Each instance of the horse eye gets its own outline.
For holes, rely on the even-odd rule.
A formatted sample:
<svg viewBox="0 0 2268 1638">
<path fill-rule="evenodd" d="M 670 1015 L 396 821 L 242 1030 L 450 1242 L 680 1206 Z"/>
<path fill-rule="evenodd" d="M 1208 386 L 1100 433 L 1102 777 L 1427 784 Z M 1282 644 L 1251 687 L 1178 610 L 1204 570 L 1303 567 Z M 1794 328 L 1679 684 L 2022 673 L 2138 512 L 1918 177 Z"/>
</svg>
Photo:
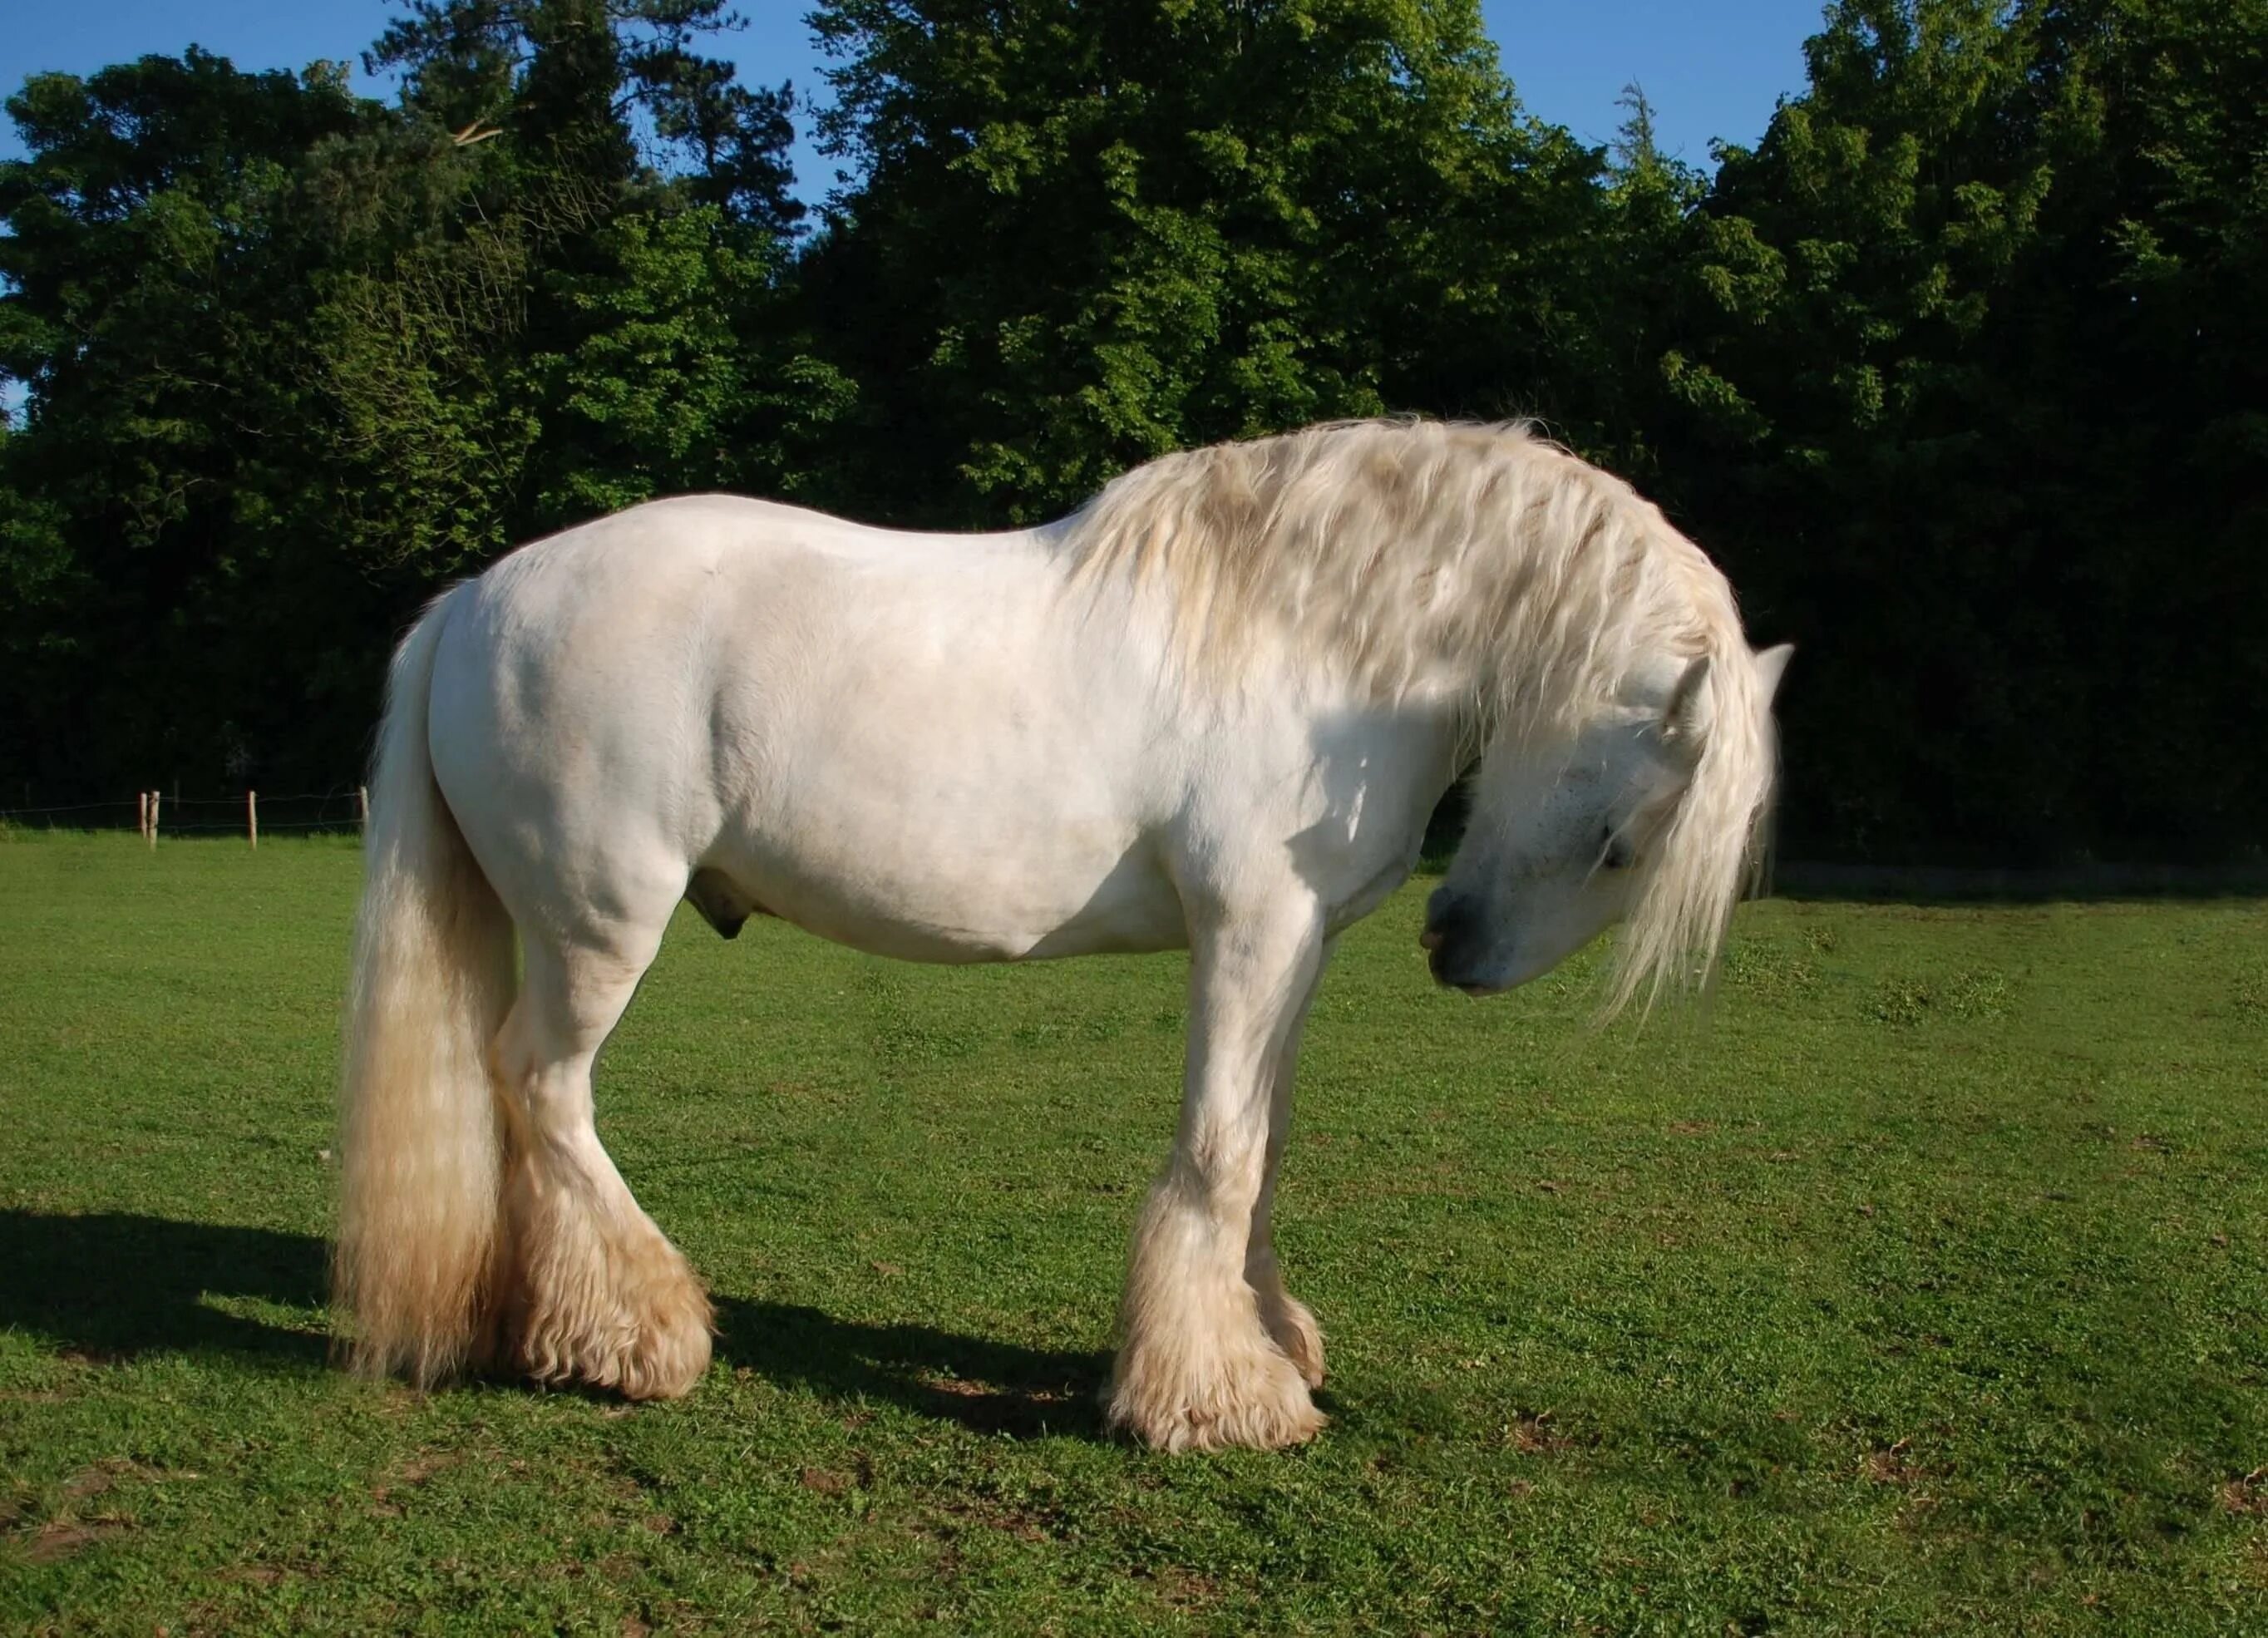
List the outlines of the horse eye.
<svg viewBox="0 0 2268 1638">
<path fill-rule="evenodd" d="M 1635 860 L 1630 845 L 1610 825 L 1602 834 L 1601 867 L 1612 872 L 1628 869 Z"/>
</svg>

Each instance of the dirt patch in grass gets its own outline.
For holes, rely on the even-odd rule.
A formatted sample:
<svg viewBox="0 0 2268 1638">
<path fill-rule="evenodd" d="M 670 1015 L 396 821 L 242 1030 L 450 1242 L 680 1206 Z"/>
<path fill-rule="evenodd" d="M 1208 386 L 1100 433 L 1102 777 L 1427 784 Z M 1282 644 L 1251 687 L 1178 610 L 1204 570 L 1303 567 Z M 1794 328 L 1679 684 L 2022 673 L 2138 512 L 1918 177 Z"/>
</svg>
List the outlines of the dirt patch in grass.
<svg viewBox="0 0 2268 1638">
<path fill-rule="evenodd" d="M 1552 1457 L 1561 1455 L 1576 1448 L 1576 1441 L 1557 1425 L 1551 1410 L 1522 1413 L 1506 1426 L 1503 1437 L 1506 1446 L 1524 1455 Z"/>
<path fill-rule="evenodd" d="M 26 1563 L 48 1564 L 69 1559 L 101 1541 L 137 1528 L 132 1518 L 108 1509 L 89 1511 L 85 1507 L 127 1480 L 144 1485 L 198 1480 L 201 1475 L 190 1471 L 161 1469 L 125 1458 L 107 1458 L 73 1474 L 58 1489 L 59 1509 L 55 1516 L 36 1521 L 28 1516 L 34 1506 L 28 1494 L 0 1506 L 0 1538 L 13 1544 Z"/>
<path fill-rule="evenodd" d="M 1089 1396 L 1071 1387 L 1005 1387 L 975 1379 L 932 1375 L 920 1379 L 924 1393 L 933 1398 L 935 1413 L 980 1433 L 1024 1438 L 1076 1433 L 1099 1425 L 1099 1415 Z"/>
<path fill-rule="evenodd" d="M 107 1538 L 125 1532 L 130 1526 L 120 1520 L 101 1519 L 85 1522 L 57 1520 L 42 1524 L 25 1540 L 21 1551 L 25 1561 L 35 1565 L 48 1565 L 69 1558 Z"/>
<path fill-rule="evenodd" d="M 2215 1498 L 2223 1511 L 2233 1516 L 2255 1519 L 2268 1518 L 2268 1467 L 2256 1469 L 2242 1478 L 2229 1480 L 2218 1487 Z"/>
<path fill-rule="evenodd" d="M 1891 1486 L 1908 1486 L 1922 1476 L 1922 1469 L 1910 1458 L 1911 1440 L 1901 1439 L 1889 1446 L 1870 1451 L 1860 1459 L 1859 1467 L 1860 1475 L 1873 1483 Z"/>
</svg>

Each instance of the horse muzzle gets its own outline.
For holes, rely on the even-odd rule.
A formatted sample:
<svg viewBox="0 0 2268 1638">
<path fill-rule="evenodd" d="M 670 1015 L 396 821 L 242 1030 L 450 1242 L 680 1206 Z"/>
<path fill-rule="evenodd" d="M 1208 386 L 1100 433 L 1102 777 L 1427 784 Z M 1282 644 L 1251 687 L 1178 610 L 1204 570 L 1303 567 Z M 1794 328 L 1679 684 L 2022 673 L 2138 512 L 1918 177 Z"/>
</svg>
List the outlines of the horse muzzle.
<svg viewBox="0 0 2268 1638">
<path fill-rule="evenodd" d="M 1497 941 L 1485 924 L 1480 901 L 1446 888 L 1437 890 L 1429 901 L 1426 921 L 1419 938 L 1420 946 L 1427 951 L 1429 970 L 1437 983 L 1476 996 L 1491 994 L 1507 986 L 1498 975 L 1503 967 L 1494 946 Z"/>
</svg>

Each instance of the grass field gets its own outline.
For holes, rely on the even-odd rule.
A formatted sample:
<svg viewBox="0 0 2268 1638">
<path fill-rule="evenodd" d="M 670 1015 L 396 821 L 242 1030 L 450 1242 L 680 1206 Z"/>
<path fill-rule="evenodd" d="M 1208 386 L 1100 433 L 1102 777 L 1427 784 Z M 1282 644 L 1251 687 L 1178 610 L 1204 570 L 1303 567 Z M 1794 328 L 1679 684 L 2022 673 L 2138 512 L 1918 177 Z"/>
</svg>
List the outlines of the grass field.
<svg viewBox="0 0 2268 1638">
<path fill-rule="evenodd" d="M 2255 902 L 1940 910 L 1774 902 L 1744 910 L 1726 985 L 1706 1020 L 1590 1029 L 1589 963 L 1485 1005 L 1429 988 L 1415 944 L 1416 888 L 1347 939 L 1312 1022 L 1279 1230 L 1288 1274 L 1330 1336 L 1329 1429 L 1299 1452 L 1170 1459 L 1101 1440 L 1094 1406 L 1130 1214 L 1173 1126 L 1185 968 L 1174 958 L 944 971 L 873 962 L 762 922 L 726 946 L 686 913 L 600 1070 L 600 1125 L 633 1187 L 713 1283 L 722 1323 L 716 1366 L 691 1399 L 654 1407 L 487 1383 L 422 1398 L 327 1369 L 323 1283 L 336 1009 L 357 859 L 345 841 L 139 845 L 129 837 L 0 839 L 0 1628 L 40 1631 L 891 1629 L 923 1623 L 1009 1632 L 2263 1633 L 2268 1620 L 2268 909 Z"/>
</svg>

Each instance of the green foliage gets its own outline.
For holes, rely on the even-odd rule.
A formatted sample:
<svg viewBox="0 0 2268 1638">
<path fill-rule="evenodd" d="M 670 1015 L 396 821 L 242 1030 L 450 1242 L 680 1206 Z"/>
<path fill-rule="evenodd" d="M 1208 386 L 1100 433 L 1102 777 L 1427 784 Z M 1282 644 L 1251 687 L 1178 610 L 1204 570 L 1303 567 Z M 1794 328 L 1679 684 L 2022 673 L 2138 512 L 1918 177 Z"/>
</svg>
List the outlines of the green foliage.
<svg viewBox="0 0 2268 1638">
<path fill-rule="evenodd" d="M 0 210 L 12 231 L 0 240 L 0 370 L 31 387 L 30 415 L 0 447 L 0 550 L 24 600 L 0 603 L 0 686 L 17 707 L 0 715 L 0 764 L 43 784 L 126 764 L 223 768 L 240 753 L 258 674 L 271 664 L 298 667 L 279 705 L 301 713 L 323 688 L 320 646 L 358 612 L 326 564 L 272 524 L 305 493 L 312 469 L 295 432 L 307 408 L 297 381 L 295 334 L 312 302 L 310 251 L 291 210 L 293 168 L 304 152 L 365 117 L 335 72 L 247 75 L 194 50 L 182 59 L 147 58 L 90 77 L 35 76 L 9 104 L 32 157 L 0 165 Z M 191 676 L 207 686 L 188 691 L 162 680 Z"/>
<path fill-rule="evenodd" d="M 528 537 L 652 496 L 709 487 L 783 495 L 877 521 L 988 527 L 1060 513 L 1128 465 L 1181 446 L 1378 410 L 1541 417 L 1551 433 L 1634 479 L 1729 568 L 1760 640 L 1794 638 L 1783 845 L 1818 855 L 2057 860 L 2093 853 L 2224 854 L 2257 845 L 2268 764 L 2251 747 L 2268 657 L 2254 630 L 2268 594 L 2268 0 L 1838 0 L 1807 47 L 1808 77 L 1755 149 L 1725 148 L 1713 178 L 1660 153 L 1642 90 L 1606 152 L 1525 115 L 1469 0 L 823 0 L 813 15 L 836 95 L 819 133 L 849 174 L 810 234 L 787 190 L 792 92 L 743 85 L 708 43 L 733 21 L 723 0 L 411 0 L 369 55 L 403 77 L 399 107 L 356 100 L 335 68 L 248 76 L 202 52 L 28 81 L 9 105 L 29 156 L 0 170 L 0 376 L 29 394 L 0 443 L 1 772 L 60 797 L 187 778 L 337 783 L 360 756 L 387 641 L 424 595 Z"/>
<path fill-rule="evenodd" d="M 828 365 L 797 350 L 779 315 L 777 248 L 736 230 L 715 205 L 683 211 L 618 216 L 595 237 L 600 262 L 593 273 L 554 275 L 548 293 L 571 325 L 571 344 L 526 359 L 527 393 L 545 426 L 554 463 L 545 470 L 539 522 L 571 522 L 667 493 L 733 487 L 793 495 L 812 443 L 851 402 L 850 389 Z"/>
<path fill-rule="evenodd" d="M 398 111 L 352 100 L 335 70 L 246 76 L 203 53 L 30 82 L 10 106 L 32 157 L 1 167 L 0 371 L 29 385 L 29 417 L 0 445 L 0 583 L 18 593 L 0 612 L 0 687 L 25 707 L 0 725 L 0 766 L 48 790 L 99 789 L 180 776 L 334 785 L 358 762 L 386 646 L 418 600 L 535 532 L 681 486 L 793 487 L 778 468 L 843 397 L 780 321 L 785 129 L 688 41 L 721 8 L 641 0 L 605 10 L 580 0 L 513 4 L 420 6 L 380 43 L 385 61 L 409 70 L 412 94 Z M 664 141 L 698 137 L 733 176 L 689 178 L 639 164 L 627 108 L 644 109 Z"/>
<path fill-rule="evenodd" d="M 2230 743 L 2261 692 L 2261 652 L 2243 629 L 2268 591 L 2268 450 L 2257 437 L 2268 381 L 2261 327 L 2263 107 L 2268 105 L 2268 7 L 2193 7 L 2129 0 L 1849 0 L 1808 46 L 1811 87 L 1784 106 L 1756 151 L 1731 149 L 1683 246 L 1683 287 L 1659 335 L 1660 446 L 1691 445 L 1705 458 L 1663 464 L 1663 487 L 1701 537 L 1727 561 L 1766 629 L 1822 632 L 1787 699 L 1794 834 L 1856 851 L 2051 854 L 2124 845 L 2210 851 L 2251 839 L 2268 801 L 2268 765 Z"/>
<path fill-rule="evenodd" d="M 725 0 L 403 0 L 409 16 L 395 18 L 365 58 L 372 68 L 401 71 L 409 104 L 453 130 L 504 129 L 523 151 L 536 155 L 563 139 L 589 157 L 603 156 L 619 181 L 632 172 L 632 115 L 669 157 L 685 193 L 747 225 L 785 232 L 804 212 L 787 191 L 793 178 L 783 155 L 792 137 L 788 89 L 753 89 L 739 84 L 733 65 L 696 49 L 705 35 L 739 26 Z"/>
<path fill-rule="evenodd" d="M 839 100 L 821 123 L 832 151 L 858 166 L 861 181 L 806 271 L 815 300 L 861 319 L 836 333 L 847 374 L 889 385 L 868 399 L 881 509 L 951 521 L 1036 518 L 1064 509 L 1121 469 L 1173 447 L 1418 402 L 1454 365 L 1448 336 L 1475 336 L 1516 317 L 1525 285 L 1506 277 L 1508 244 L 1550 209 L 1549 194 L 1589 177 L 1592 158 L 1521 122 L 1471 0 L 1295 0 L 1260 7 L 1213 0 L 1152 7 L 1099 8 L 1057 0 L 1009 8 L 958 0 L 834 0 L 814 13 Z"/>
</svg>

